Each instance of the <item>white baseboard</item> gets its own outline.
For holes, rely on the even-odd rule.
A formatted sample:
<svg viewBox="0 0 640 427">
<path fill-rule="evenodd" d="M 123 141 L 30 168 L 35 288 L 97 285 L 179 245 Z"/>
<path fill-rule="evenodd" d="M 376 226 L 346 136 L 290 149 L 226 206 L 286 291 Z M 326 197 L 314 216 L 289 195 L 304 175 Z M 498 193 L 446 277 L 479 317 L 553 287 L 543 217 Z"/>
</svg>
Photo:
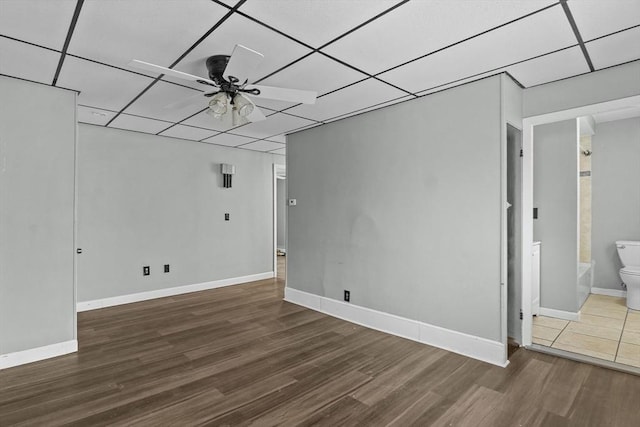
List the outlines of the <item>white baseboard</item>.
<svg viewBox="0 0 640 427">
<path fill-rule="evenodd" d="M 35 348 L 6 354 L 0 354 L 0 370 L 12 367 L 30 363 L 71 353 L 76 352 L 78 348 L 77 339 Z"/>
<path fill-rule="evenodd" d="M 627 292 L 624 290 L 618 290 L 614 289 L 602 288 L 592 287 L 591 289 L 591 293 L 593 294 L 610 296 L 617 297 L 622 297 L 626 298 Z"/>
<path fill-rule="evenodd" d="M 257 274 L 218 280 L 196 284 L 167 288 L 144 292 L 93 300 L 80 302 L 77 303 L 77 312 L 81 312 L 125 304 L 143 301 L 182 294 L 212 289 L 239 284 L 255 281 L 267 279 L 275 277 L 274 272 L 266 272 Z"/>
<path fill-rule="evenodd" d="M 505 344 L 428 324 L 418 321 L 339 301 L 286 287 L 285 292 L 285 300 L 350 322 L 422 343 L 437 347 L 496 365 L 503 367 L 508 366 Z"/>
<path fill-rule="evenodd" d="M 580 312 L 572 312 L 541 307 L 539 309 L 539 315 L 556 318 L 565 320 L 574 321 L 580 321 Z"/>
</svg>

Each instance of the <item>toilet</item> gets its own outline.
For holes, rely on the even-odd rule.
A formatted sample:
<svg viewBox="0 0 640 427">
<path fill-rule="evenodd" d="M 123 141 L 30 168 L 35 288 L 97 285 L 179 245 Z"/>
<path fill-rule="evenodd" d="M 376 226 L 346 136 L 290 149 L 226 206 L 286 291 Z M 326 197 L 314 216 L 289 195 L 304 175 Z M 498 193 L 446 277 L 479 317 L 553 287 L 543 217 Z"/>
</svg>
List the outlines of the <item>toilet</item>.
<svg viewBox="0 0 640 427">
<path fill-rule="evenodd" d="M 619 272 L 621 279 L 627 288 L 627 307 L 633 310 L 640 310 L 640 241 L 616 241 L 616 245 L 619 257 L 623 265 Z"/>
</svg>

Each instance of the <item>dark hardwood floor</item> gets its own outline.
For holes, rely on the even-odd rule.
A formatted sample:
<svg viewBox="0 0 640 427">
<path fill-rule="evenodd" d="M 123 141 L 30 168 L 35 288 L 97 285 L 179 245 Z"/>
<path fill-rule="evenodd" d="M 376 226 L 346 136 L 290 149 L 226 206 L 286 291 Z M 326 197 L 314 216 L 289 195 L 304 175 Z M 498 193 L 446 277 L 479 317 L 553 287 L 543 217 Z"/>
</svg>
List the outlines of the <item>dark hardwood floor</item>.
<svg viewBox="0 0 640 427">
<path fill-rule="evenodd" d="M 147 425 L 152 426 L 229 425 L 438 426 L 640 426 L 640 377 L 520 349 L 512 355 L 511 364 L 505 369 L 355 325 L 283 301 L 283 280 L 275 279 L 92 311 L 79 314 L 79 352 L 74 354 L 0 371 L 0 425 L 50 426 L 65 425 Z"/>
</svg>

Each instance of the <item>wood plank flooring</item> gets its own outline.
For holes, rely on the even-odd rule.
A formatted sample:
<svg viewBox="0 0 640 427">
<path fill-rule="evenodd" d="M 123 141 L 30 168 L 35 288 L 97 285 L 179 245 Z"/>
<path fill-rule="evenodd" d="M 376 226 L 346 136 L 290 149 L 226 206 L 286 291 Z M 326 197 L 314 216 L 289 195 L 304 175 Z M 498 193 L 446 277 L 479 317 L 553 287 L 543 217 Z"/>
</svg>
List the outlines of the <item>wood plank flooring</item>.
<svg viewBox="0 0 640 427">
<path fill-rule="evenodd" d="M 48 426 L 69 425 L 88 426 L 121 425 L 164 426 L 223 425 L 436 426 L 638 426 L 640 421 L 640 377 L 524 350 L 516 351 L 506 369 L 361 327 L 283 301 L 283 281 L 274 279 L 82 313 L 79 314 L 79 353 L 0 371 L 0 426 Z"/>
</svg>

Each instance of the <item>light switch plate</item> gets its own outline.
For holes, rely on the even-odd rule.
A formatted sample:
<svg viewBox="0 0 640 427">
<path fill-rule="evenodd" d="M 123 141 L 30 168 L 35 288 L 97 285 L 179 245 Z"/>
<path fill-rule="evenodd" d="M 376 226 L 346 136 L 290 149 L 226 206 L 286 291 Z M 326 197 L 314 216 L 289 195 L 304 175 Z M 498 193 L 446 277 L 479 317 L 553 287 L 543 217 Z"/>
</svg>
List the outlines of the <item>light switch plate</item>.
<svg viewBox="0 0 640 427">
<path fill-rule="evenodd" d="M 295 206 L 297 204 L 297 200 L 295 199 L 289 199 L 288 202 L 289 206 Z"/>
</svg>

